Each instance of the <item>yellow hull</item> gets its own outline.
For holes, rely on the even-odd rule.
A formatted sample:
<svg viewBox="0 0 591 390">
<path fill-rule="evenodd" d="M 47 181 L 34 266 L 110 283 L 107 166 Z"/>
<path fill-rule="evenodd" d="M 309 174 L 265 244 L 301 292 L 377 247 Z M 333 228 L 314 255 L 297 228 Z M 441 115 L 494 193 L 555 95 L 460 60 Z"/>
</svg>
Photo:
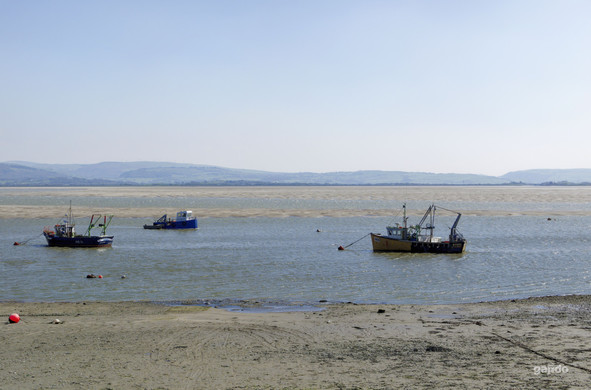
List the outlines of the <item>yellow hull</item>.
<svg viewBox="0 0 591 390">
<path fill-rule="evenodd" d="M 404 252 L 411 252 L 411 242 L 399 240 L 388 238 L 378 235 L 371 233 L 371 239 L 374 252 L 375 251 L 381 251 Z"/>
</svg>

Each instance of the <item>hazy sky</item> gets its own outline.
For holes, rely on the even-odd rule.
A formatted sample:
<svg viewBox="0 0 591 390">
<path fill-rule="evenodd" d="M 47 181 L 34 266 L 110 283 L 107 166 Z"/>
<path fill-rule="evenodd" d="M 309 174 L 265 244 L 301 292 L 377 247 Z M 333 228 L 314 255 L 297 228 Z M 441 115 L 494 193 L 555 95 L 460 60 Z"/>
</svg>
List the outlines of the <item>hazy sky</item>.
<svg viewBox="0 0 591 390">
<path fill-rule="evenodd" d="M 498 174 L 516 170 L 538 168 L 591 168 L 591 0 L 398 1 L 357 0 L 113 1 L 26 1 L 0 0 L 0 161 L 19 160 L 52 163 L 91 163 L 105 161 L 168 161 L 283 172 L 381 170 Z"/>
</svg>

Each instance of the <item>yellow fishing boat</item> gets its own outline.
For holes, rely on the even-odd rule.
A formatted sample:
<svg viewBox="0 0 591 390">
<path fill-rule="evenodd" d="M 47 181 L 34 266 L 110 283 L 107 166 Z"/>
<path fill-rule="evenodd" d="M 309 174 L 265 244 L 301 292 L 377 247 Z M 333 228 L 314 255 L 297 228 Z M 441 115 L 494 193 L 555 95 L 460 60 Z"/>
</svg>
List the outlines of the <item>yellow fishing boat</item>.
<svg viewBox="0 0 591 390">
<path fill-rule="evenodd" d="M 457 212 L 445 209 L 432 204 L 428 209 L 419 224 L 409 226 L 407 223 L 408 219 L 406 215 L 406 204 L 403 205 L 403 225 L 396 223 L 396 226 L 388 226 L 386 235 L 370 233 L 374 252 L 403 252 L 426 253 L 461 253 L 465 251 L 467 241 L 457 229 L 461 214 Z M 453 225 L 450 229 L 450 233 L 447 240 L 434 236 L 434 230 L 435 212 L 438 208 L 455 213 L 457 217 Z"/>
</svg>

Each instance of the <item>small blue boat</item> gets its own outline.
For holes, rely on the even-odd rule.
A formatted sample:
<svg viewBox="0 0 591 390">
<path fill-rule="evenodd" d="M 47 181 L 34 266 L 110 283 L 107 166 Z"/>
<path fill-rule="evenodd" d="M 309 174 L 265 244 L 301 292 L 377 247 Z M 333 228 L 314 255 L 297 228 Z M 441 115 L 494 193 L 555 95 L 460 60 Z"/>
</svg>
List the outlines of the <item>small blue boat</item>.
<svg viewBox="0 0 591 390">
<path fill-rule="evenodd" d="M 192 211 L 187 210 L 177 212 L 176 219 L 172 219 L 168 218 L 166 214 L 161 217 L 155 221 L 152 225 L 144 225 L 144 229 L 197 229 L 198 227 L 197 218 L 192 216 Z"/>
</svg>

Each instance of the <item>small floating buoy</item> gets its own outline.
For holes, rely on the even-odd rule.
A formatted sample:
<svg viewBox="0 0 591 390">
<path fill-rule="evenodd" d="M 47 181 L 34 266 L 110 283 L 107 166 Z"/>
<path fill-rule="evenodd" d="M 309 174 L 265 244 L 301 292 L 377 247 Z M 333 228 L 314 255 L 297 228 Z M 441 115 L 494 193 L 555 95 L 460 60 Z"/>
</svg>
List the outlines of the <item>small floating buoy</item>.
<svg viewBox="0 0 591 390">
<path fill-rule="evenodd" d="M 343 246 L 339 246 L 338 249 L 340 251 L 344 250 Z"/>
<path fill-rule="evenodd" d="M 20 317 L 18 313 L 14 313 L 9 316 L 9 322 L 12 323 L 18 323 L 20 321 Z"/>
<path fill-rule="evenodd" d="M 97 275 L 99 276 L 97 277 L 102 279 L 104 277 L 101 275 Z"/>
</svg>

